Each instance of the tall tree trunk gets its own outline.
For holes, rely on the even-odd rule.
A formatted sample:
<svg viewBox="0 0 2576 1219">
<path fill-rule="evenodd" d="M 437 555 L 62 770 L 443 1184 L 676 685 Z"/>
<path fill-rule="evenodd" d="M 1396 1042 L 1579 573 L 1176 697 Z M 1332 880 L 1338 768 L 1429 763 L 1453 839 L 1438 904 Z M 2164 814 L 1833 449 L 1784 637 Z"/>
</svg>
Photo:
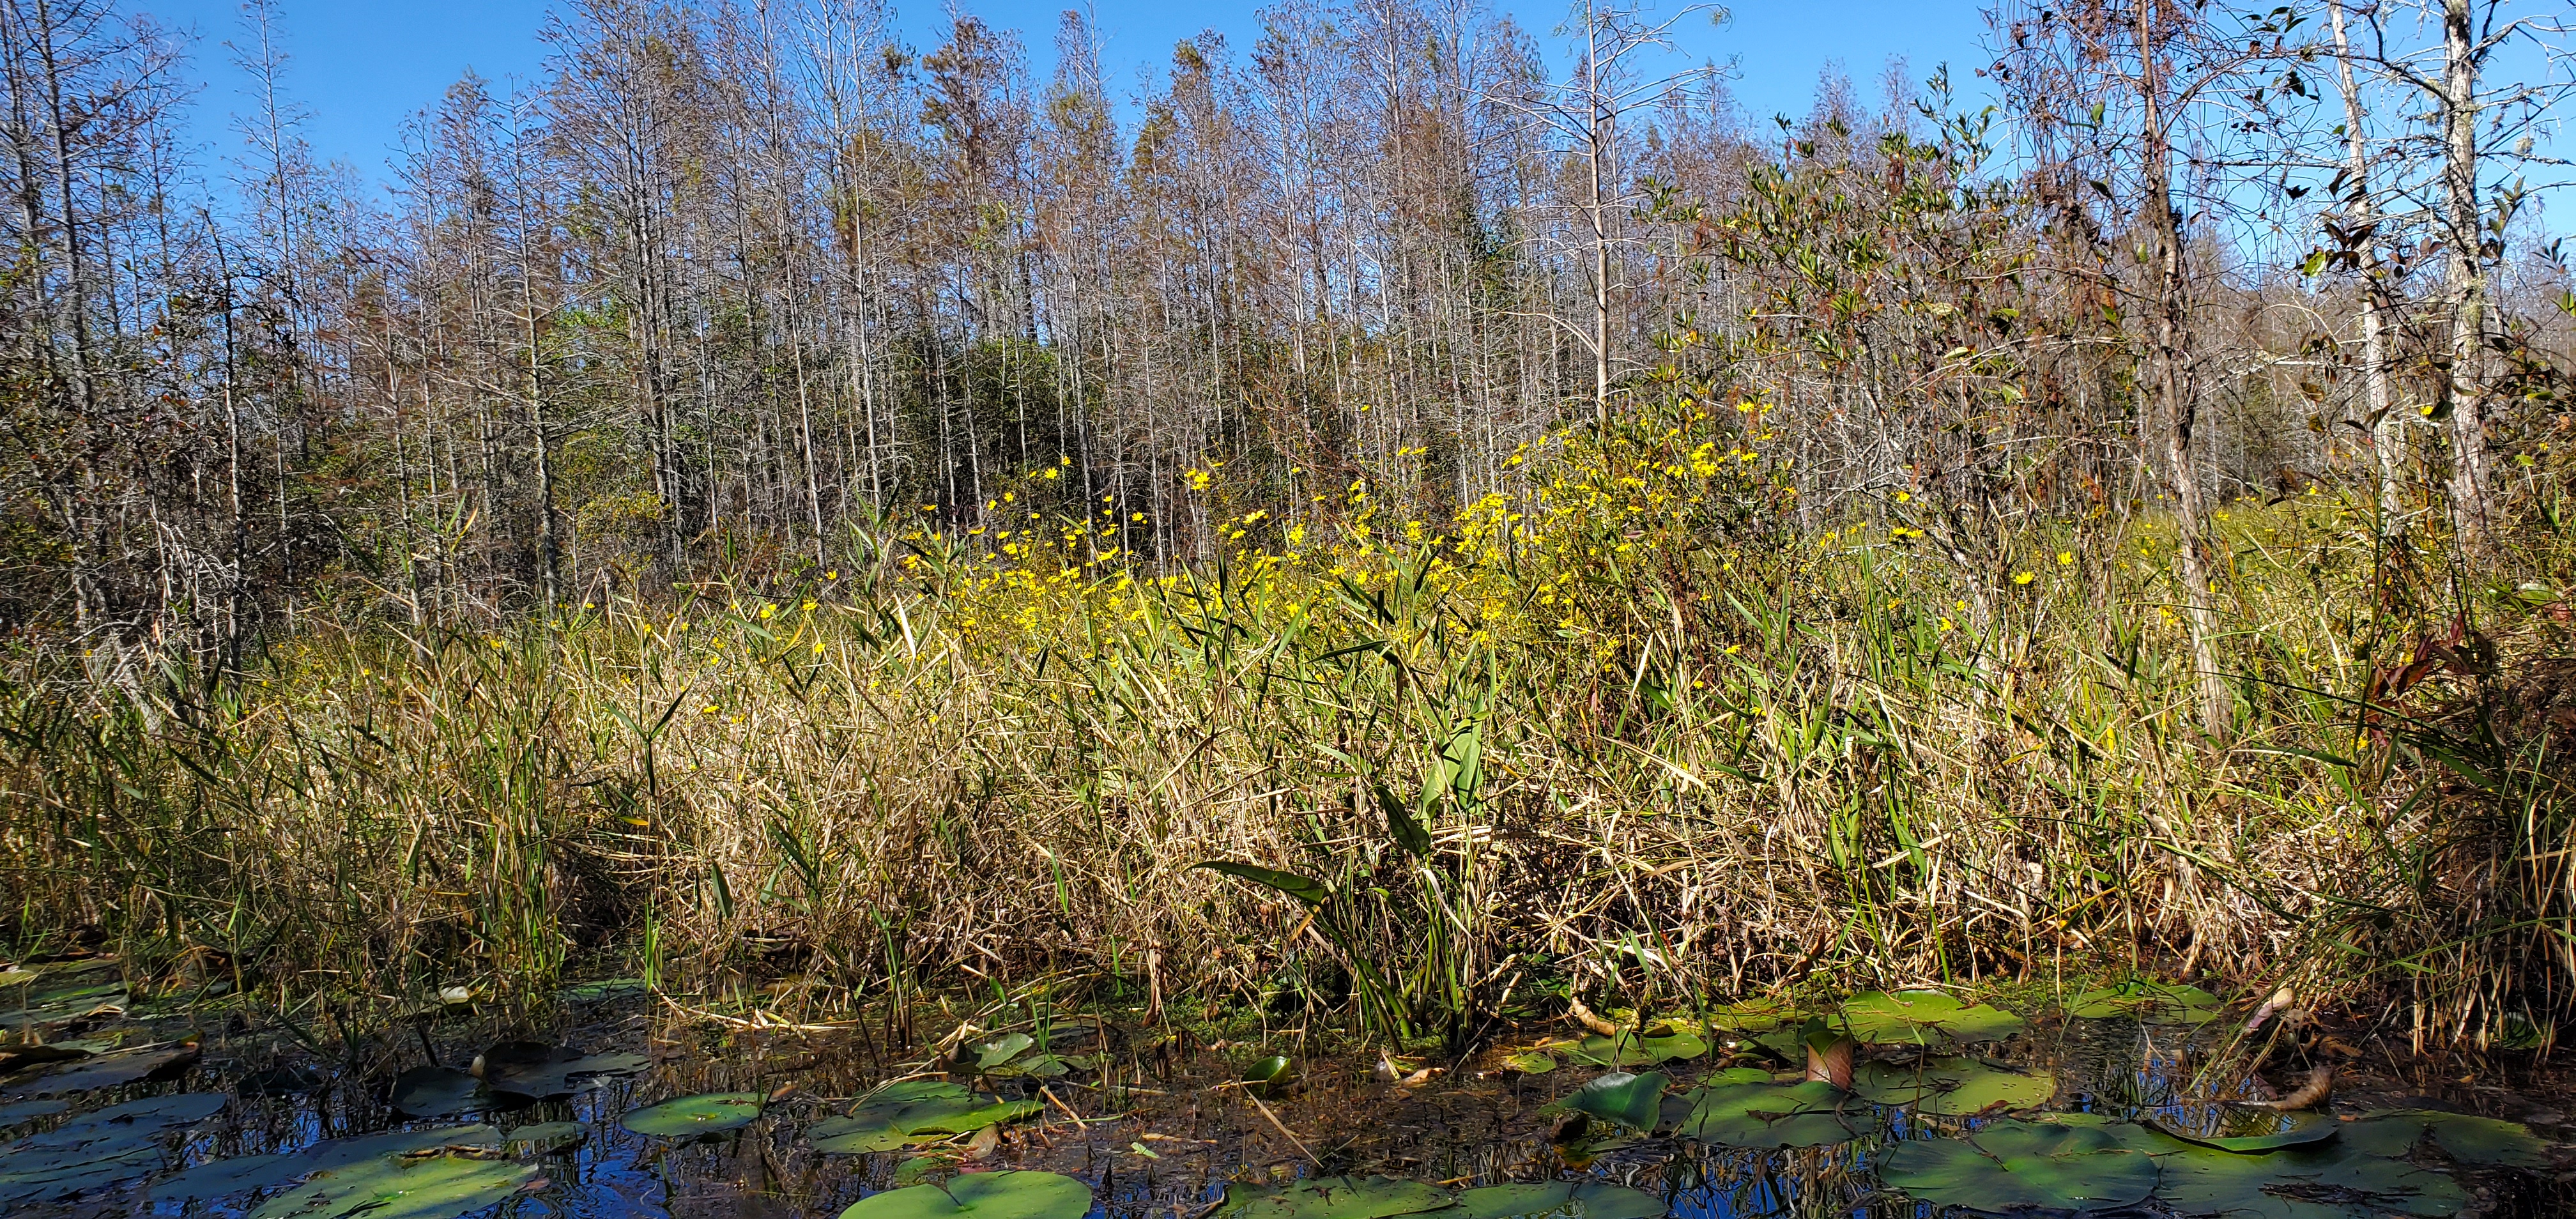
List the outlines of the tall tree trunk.
<svg viewBox="0 0 2576 1219">
<path fill-rule="evenodd" d="M 2451 494 L 2461 552 L 2476 563 L 2493 558 L 2492 509 L 2482 403 L 2486 296 L 2484 233 L 2477 178 L 2476 94 L 2478 67 L 2470 0 L 2445 0 L 2443 22 L 2446 54 L 2441 111 L 2444 124 L 2443 208 L 2449 248 L 2446 272 L 2451 299 L 2448 390 L 2452 447 Z"/>
<path fill-rule="evenodd" d="M 2348 198 L 2345 215 L 2358 243 L 2355 253 L 2361 278 L 2360 327 L 2363 349 L 2364 402 L 2378 481 L 2377 500 L 2382 535 L 2394 535 L 2404 515 L 2402 491 L 2406 460 L 2405 420 L 2394 410 L 2386 349 L 2386 312 L 2388 288 L 2384 270 L 2377 257 L 2377 219 L 2364 132 L 2365 111 L 2353 69 L 2345 9 L 2354 0 L 2335 0 L 2329 9 L 2337 61 L 2338 81 L 2346 116 Z"/>
</svg>

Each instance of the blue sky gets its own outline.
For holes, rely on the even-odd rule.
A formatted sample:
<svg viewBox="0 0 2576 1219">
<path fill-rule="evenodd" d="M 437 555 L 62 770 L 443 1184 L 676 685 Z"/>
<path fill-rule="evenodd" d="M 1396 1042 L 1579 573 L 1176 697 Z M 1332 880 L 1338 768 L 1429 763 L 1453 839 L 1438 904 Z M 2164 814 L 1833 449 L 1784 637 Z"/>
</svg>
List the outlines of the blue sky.
<svg viewBox="0 0 2576 1219">
<path fill-rule="evenodd" d="M 304 134 L 322 158 L 346 161 L 367 178 L 382 181 L 400 121 L 429 103 L 469 67 L 490 78 L 536 77 L 546 52 L 538 38 L 547 6 L 534 0 L 282 0 L 287 88 L 311 115 Z M 1812 0 L 1749 0 L 1734 6 L 1730 24 L 1716 29 L 1697 17 L 1684 22 L 1691 56 L 1739 60 L 1734 92 L 1752 116 L 1804 112 L 1827 65 L 1840 65 L 1872 103 L 1888 57 L 1902 56 L 1917 79 L 1946 59 L 1964 90 L 1973 84 L 1983 26 L 1975 0 Z M 1255 34 L 1254 5 L 1108 0 L 1097 7 L 1114 84 L 1132 86 L 1140 66 L 1161 66 L 1176 40 L 1213 26 L 1243 48 Z M 197 134 L 214 152 L 227 155 L 240 146 L 227 115 L 248 105 L 222 43 L 240 37 L 237 0 L 125 0 L 129 8 L 198 34 L 193 72 L 207 86 L 198 99 Z M 1053 31 L 1065 0 L 957 0 L 964 10 L 1021 33 L 1040 75 L 1050 66 Z M 944 4 L 917 0 L 896 8 L 900 29 L 917 46 L 933 45 Z M 1499 3 L 1545 41 L 1565 11 L 1553 3 Z"/>
</svg>

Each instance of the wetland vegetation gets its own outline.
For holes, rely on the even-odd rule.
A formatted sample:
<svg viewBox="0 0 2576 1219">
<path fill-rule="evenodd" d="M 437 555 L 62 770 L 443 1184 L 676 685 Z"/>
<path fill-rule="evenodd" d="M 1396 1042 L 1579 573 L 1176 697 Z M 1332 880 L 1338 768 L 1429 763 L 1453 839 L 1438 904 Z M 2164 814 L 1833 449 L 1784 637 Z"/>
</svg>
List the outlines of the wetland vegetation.
<svg viewBox="0 0 2576 1219">
<path fill-rule="evenodd" d="M 1499 13 L 1401 3 L 1264 9 L 1249 54 L 1196 38 L 1134 99 L 1111 98 L 1089 20 L 1068 14 L 1043 86 L 1015 36 L 955 13 L 920 52 L 872 5 L 575 0 L 549 28 L 549 79 L 512 94 L 469 76 L 412 125 L 387 199 L 316 169 L 297 139 L 283 16 L 259 0 L 233 47 L 264 92 L 237 199 L 214 207 L 174 144 L 182 45 L 100 0 L 5 1 L 10 267 L 0 294 L 0 1208 L 281 1218 L 847 1213 L 848 1219 L 1571 1219 L 1977 1212 L 2358 1219 L 2567 1213 L 2563 1038 L 2576 1001 L 2576 549 L 2569 532 L 2576 291 L 2541 214 L 2564 67 L 2551 30 L 2508 3 L 2294 5 L 2252 16 L 2154 0 L 1997 7 L 1984 68 L 1890 77 L 1883 107 L 1828 78 L 1807 117 L 1748 123 L 1670 13 L 1588 4 L 1545 46 Z"/>
</svg>

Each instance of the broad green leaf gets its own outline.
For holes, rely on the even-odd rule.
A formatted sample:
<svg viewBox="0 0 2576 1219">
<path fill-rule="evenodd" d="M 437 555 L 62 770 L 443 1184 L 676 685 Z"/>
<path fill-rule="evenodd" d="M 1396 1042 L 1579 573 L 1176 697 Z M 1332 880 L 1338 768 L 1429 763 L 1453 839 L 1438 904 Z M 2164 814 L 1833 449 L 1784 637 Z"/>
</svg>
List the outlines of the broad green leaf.
<svg viewBox="0 0 2576 1219">
<path fill-rule="evenodd" d="M 1683 1137 L 1734 1147 L 1796 1147 L 1833 1145 L 1849 1141 L 1876 1123 L 1864 1104 L 1826 1082 L 1735 1083 L 1697 1089 L 1688 1094 L 1694 1104 L 1689 1116 L 1675 1131 Z"/>
<path fill-rule="evenodd" d="M 479 1108 L 485 1097 L 479 1080 L 467 1072 L 441 1066 L 426 1066 L 406 1070 L 395 1078 L 388 1102 L 397 1111 L 414 1118 L 434 1118 L 450 1116 Z"/>
<path fill-rule="evenodd" d="M 1929 1138 L 1898 1143 L 1880 1162 L 1881 1181 L 1935 1206 L 1960 1206 L 1988 1212 L 2026 1210 L 2083 1211 L 2135 1205 L 2155 1191 L 2159 1178 L 2156 1162 L 2145 1154 L 2123 1147 L 2115 1137 L 2098 1129 L 2002 1119 L 1984 1126 L 1967 1139 Z"/>
<path fill-rule="evenodd" d="M 1983 1004 L 1966 1004 L 1941 991 L 1916 990 L 1893 992 L 1872 992 L 1854 996 L 1844 1004 L 1841 1016 L 1854 1038 L 1868 1045 L 1910 1045 L 1938 1048 L 2004 1040 L 2023 1030 L 2025 1022 L 2013 1014 Z"/>
<path fill-rule="evenodd" d="M 951 1081 L 911 1080 L 888 1085 L 861 1099 L 848 1116 L 818 1122 L 806 1132 L 815 1149 L 830 1155 L 894 1150 L 924 1136 L 961 1134 L 1035 1115 L 1043 1106 L 1037 1101 L 1007 1101 L 973 1092 Z"/>
<path fill-rule="evenodd" d="M 2182 1215 L 2237 1219 L 2380 1219 L 2401 1214 L 2433 1219 L 2458 1214 L 2469 1198 L 2451 1178 L 2396 1160 L 2325 1146 L 2296 1147 L 2265 1154 L 2242 1154 L 2199 1146 L 2157 1159 L 2160 1176 L 2156 1197 Z"/>
<path fill-rule="evenodd" d="M 1229 1184 L 1216 1215 L 1221 1219 L 1384 1219 L 1441 1210 L 1452 1205 L 1452 1196 L 1439 1188 L 1418 1182 L 1379 1177 L 1357 1178 L 1344 1176 L 1305 1180 L 1281 1187 L 1263 1187 L 1240 1183 Z"/>
<path fill-rule="evenodd" d="M 1466 1190 L 1457 1196 L 1455 1210 L 1440 1212 L 1444 1219 L 1564 1219 L 1658 1219 L 1670 1210 L 1663 1200 L 1643 1191 L 1596 1182 L 1558 1182 L 1510 1184 Z"/>
<path fill-rule="evenodd" d="M 1642 1132 L 1651 1131 L 1656 1125 L 1662 1097 L 1670 1082 L 1666 1076 L 1653 1072 L 1638 1074 L 1612 1072 L 1595 1078 L 1548 1107 L 1552 1111 L 1580 1112 L 1588 1116 Z"/>
<path fill-rule="evenodd" d="M 2333 1117 L 2311 1112 L 2282 1112 L 2213 1106 L 2206 1109 L 2177 1114 L 2157 1115 L 2151 1122 L 2155 1128 L 2179 1140 L 2232 1152 L 2251 1153 L 2319 1142 L 2336 1137 L 2342 1124 Z"/>
<path fill-rule="evenodd" d="M 211 1161 L 155 1183 L 146 1194 L 152 1201 L 207 1202 L 232 1194 L 278 1187 L 312 1172 L 340 1169 L 373 1158 L 402 1155 L 448 1147 L 497 1148 L 502 1142 L 499 1132 L 487 1124 L 392 1132 L 318 1142 L 294 1152 Z"/>
<path fill-rule="evenodd" d="M 1321 882 L 1299 874 L 1271 869 L 1252 864 L 1229 861 L 1207 861 L 1192 866 L 1212 871 L 1264 886 L 1308 905 L 1320 907 L 1330 899 L 1330 889 Z"/>
<path fill-rule="evenodd" d="M 441 1155 L 407 1163 L 401 1157 L 385 1156 L 349 1164 L 322 1173 L 253 1210 L 248 1219 L 342 1219 L 363 1214 L 367 1219 L 450 1219 L 491 1207 L 534 1185 L 541 1177 L 538 1167 L 508 1161 Z"/>
<path fill-rule="evenodd" d="M 2544 1170 L 2552 1165 L 2545 1141 L 2534 1135 L 2525 1124 L 2471 1115 L 2428 1110 L 2376 1111 L 2342 1127 L 2342 1144 L 2389 1157 L 2407 1155 L 2428 1132 L 2446 1155 L 2463 1164 Z"/>
<path fill-rule="evenodd" d="M 1543 1074 L 1554 1071 L 1559 1065 L 1557 1060 L 1544 1051 L 1532 1049 L 1514 1053 L 1503 1058 L 1500 1064 L 1509 1069 L 1524 1074 Z"/>
<path fill-rule="evenodd" d="M 2219 997 L 2196 986 L 2133 979 L 2079 994 L 2066 1007 L 2067 1016 L 2088 1019 L 2131 1017 L 2150 1024 L 2200 1025 L 2218 1017 L 2223 1006 Z"/>
<path fill-rule="evenodd" d="M 634 1133 L 667 1138 L 688 1138 L 740 1128 L 758 1118 L 764 1106 L 765 1094 L 754 1092 L 686 1095 L 632 1111 L 620 1118 L 620 1125 Z"/>
</svg>

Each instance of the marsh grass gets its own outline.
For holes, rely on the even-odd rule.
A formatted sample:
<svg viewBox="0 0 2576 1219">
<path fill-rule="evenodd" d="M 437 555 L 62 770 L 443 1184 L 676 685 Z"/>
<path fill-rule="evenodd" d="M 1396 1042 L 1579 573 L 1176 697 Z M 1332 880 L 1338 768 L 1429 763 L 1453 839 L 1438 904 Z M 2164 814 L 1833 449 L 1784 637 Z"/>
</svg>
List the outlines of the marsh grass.
<svg viewBox="0 0 2576 1219">
<path fill-rule="evenodd" d="M 2227 742 L 2201 738 L 2167 535 L 2153 520 L 2056 522 L 1920 512 L 1891 499 L 1806 529 L 1749 446 L 1721 453 L 1673 428 L 1572 455 L 1526 499 L 1489 499 L 1440 524 L 1380 521 L 1363 485 L 1323 517 L 1241 516 L 1233 552 L 1199 568 L 1165 571 L 1121 551 L 1114 522 L 1024 519 L 956 539 L 890 526 L 848 537 L 839 565 L 471 631 L 406 632 L 357 597 L 232 681 L 16 655 L 0 709 L 0 814 L 9 930 L 22 950 L 91 927 L 140 960 L 218 959 L 215 975 L 286 1001 L 390 1011 L 448 983 L 541 996 L 573 951 L 626 953 L 666 987 L 753 997 L 780 978 L 844 1005 L 959 987 L 1003 993 L 1033 977 L 1306 1012 L 1391 1036 L 1473 1040 L 1499 1014 L 1570 994 L 1647 1009 L 1803 980 L 1858 986 L 2056 976 L 2075 967 L 2203 972 L 2310 993 L 2397 993 L 2391 1029 L 2446 1042 L 2548 1033 L 2570 1008 L 2570 814 L 2545 658 L 2569 654 L 2566 550 L 2540 531 L 2521 585 L 2470 591 L 2391 561 L 2365 505 L 2318 492 L 2223 513 L 2237 723 Z M 1311 876 L 1330 897 L 1306 903 L 1195 866 L 1221 859 Z"/>
</svg>

